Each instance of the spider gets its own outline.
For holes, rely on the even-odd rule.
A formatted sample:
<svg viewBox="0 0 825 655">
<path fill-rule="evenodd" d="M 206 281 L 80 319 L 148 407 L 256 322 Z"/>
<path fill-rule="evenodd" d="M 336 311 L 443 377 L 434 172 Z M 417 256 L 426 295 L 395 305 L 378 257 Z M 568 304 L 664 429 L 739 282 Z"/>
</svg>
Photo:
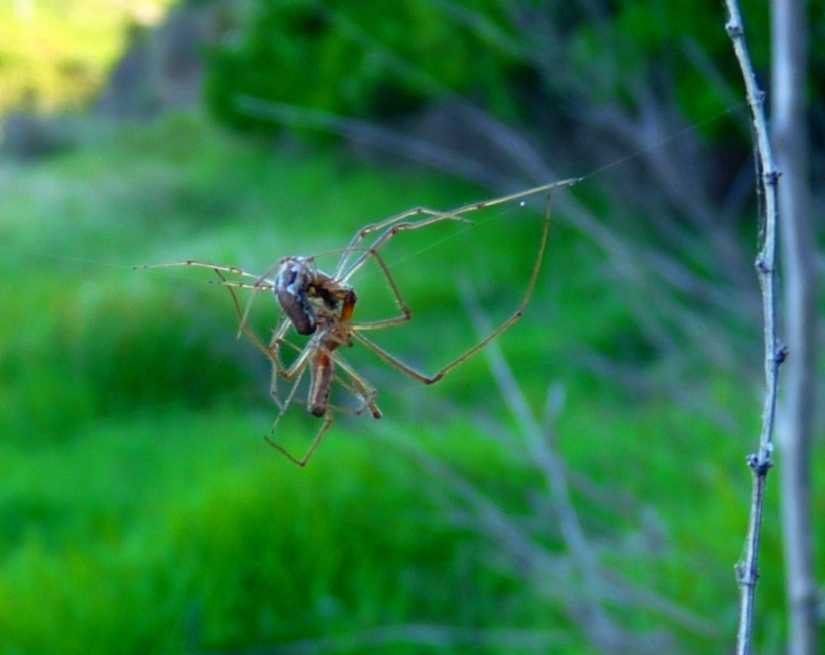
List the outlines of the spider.
<svg viewBox="0 0 825 655">
<path fill-rule="evenodd" d="M 343 409 L 330 404 L 332 385 L 337 382 L 360 401 L 356 415 L 368 410 L 375 420 L 383 415 L 376 403 L 378 391 L 349 364 L 340 349 L 357 343 L 371 351 L 384 362 L 412 379 L 428 385 L 438 382 L 515 324 L 522 316 L 533 294 L 549 235 L 551 192 L 556 189 L 573 186 L 582 178 L 571 178 L 488 200 L 471 203 L 449 211 L 438 211 L 419 206 L 359 229 L 343 250 L 333 274 L 318 269 L 314 256 L 285 256 L 261 276 L 236 267 L 191 260 L 141 267 L 154 268 L 185 266 L 212 269 L 229 292 L 239 321 L 238 335 L 244 334 L 271 363 L 270 395 L 280 410 L 266 440 L 295 465 L 305 467 L 332 426 L 337 412 Z M 522 300 L 511 315 L 477 343 L 432 374 L 423 373 L 376 344 L 364 333 L 393 327 L 411 320 L 413 312 L 403 298 L 391 271 L 381 254 L 382 248 L 400 233 L 423 229 L 444 221 L 471 222 L 464 216 L 475 211 L 525 198 L 543 192 L 548 195 L 537 255 Z M 349 279 L 373 258 L 383 274 L 399 312 L 396 316 L 362 323 L 353 319 L 358 297 Z M 306 452 L 299 459 L 273 439 L 278 424 L 292 403 L 308 369 L 311 375 L 306 403 L 308 413 L 324 420 Z M 251 305 L 258 292 L 273 293 L 284 314 L 266 345 L 251 329 L 247 320 Z M 297 334 L 310 336 L 303 349 L 286 338 L 291 327 Z M 243 310 L 235 289 L 248 289 L 253 292 Z M 285 365 L 281 353 L 284 346 L 298 353 L 290 365 Z M 278 395 L 278 380 L 285 380 L 292 385 L 284 399 Z M 226 273 L 250 280 L 246 282 L 227 279 Z"/>
</svg>

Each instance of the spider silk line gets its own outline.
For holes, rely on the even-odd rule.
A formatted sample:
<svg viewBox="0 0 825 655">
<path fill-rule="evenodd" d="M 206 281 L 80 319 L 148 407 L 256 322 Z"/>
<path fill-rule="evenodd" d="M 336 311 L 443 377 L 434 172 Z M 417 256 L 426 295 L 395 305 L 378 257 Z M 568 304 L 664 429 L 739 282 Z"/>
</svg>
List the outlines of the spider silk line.
<svg viewBox="0 0 825 655">
<path fill-rule="evenodd" d="M 709 125 L 728 115 L 740 111 L 748 106 L 747 100 L 729 106 L 707 118 L 689 124 L 659 139 L 648 145 L 596 168 L 577 177 L 568 178 L 575 180 L 563 188 L 572 188 L 662 147 L 687 133 L 691 133 L 702 127 Z M 59 262 L 64 262 L 99 268 L 108 268 L 114 270 L 133 270 L 144 265 L 136 263 L 122 264 L 99 259 L 67 255 L 59 255 L 41 248 L 34 248 L 18 254 L 23 258 L 32 257 Z M 391 264 L 399 264 L 418 256 L 451 240 L 464 235 L 469 231 L 482 226 L 501 217 L 505 212 L 499 212 L 483 219 L 468 221 L 466 225 L 451 234 L 435 240 L 420 249 L 392 260 Z M 524 206 L 524 199 L 541 194 L 553 194 L 554 188 L 536 192 L 520 199 L 520 206 Z M 319 256 L 343 252 L 347 247 L 326 251 L 310 256 Z M 167 271 L 166 276 L 184 279 L 192 279 L 188 275 Z M 0 249 L 16 251 L 19 247 L 0 243 Z M 365 271 L 361 279 L 371 277 L 377 271 Z M 456 209 L 442 211 L 447 215 Z M 461 206 L 461 208 L 475 204 L 471 202 Z M 484 202 L 492 199 L 488 198 L 477 202 Z M 566 178 L 558 178 L 559 183 Z M 546 182 L 550 186 L 554 182 Z"/>
<path fill-rule="evenodd" d="M 688 133 L 693 132 L 700 128 L 713 123 L 723 117 L 742 110 L 749 105 L 744 101 L 727 107 L 708 118 L 689 124 L 676 131 L 665 136 L 651 144 L 627 155 L 623 156 L 578 177 L 568 178 L 558 178 L 557 183 L 569 179 L 574 180 L 569 184 L 559 189 L 553 188 L 537 191 L 533 194 L 524 196 L 520 199 L 519 206 L 524 207 L 524 199 L 540 195 L 551 195 L 557 191 L 562 192 L 577 186 L 608 171 L 656 150 Z M 500 218 L 504 212 L 500 212 L 477 221 L 472 220 L 451 234 L 432 241 L 422 248 L 398 257 L 388 262 L 393 265 L 399 265 L 447 242 L 462 236 L 468 232 Z M 365 272 L 360 276 L 362 280 L 377 275 L 378 271 L 372 270 Z M 452 210 L 439 211 L 444 214 L 449 214 L 457 210 Z M 462 206 L 471 206 L 476 203 L 471 203 Z M 509 203 L 503 203 L 502 209 Z M 549 186 L 555 182 L 547 182 Z"/>
</svg>

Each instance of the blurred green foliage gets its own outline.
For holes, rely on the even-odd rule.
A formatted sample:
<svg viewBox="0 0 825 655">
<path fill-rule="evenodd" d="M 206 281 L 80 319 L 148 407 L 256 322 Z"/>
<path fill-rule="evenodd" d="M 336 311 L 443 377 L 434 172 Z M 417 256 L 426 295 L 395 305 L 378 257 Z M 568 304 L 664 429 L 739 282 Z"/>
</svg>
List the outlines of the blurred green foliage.
<svg viewBox="0 0 825 655">
<path fill-rule="evenodd" d="M 590 102 L 624 102 L 640 83 L 672 92 L 690 121 L 701 121 L 731 105 L 729 87 L 739 89 L 740 79 L 723 26 L 723 7 L 713 0 L 690 3 L 658 3 L 641 0 L 617 3 L 597 18 L 585 9 L 585 3 L 503 3 L 487 0 L 457 3 L 450 0 L 410 0 L 382 5 L 317 0 L 254 0 L 246 5 L 231 37 L 214 48 L 210 55 L 206 101 L 220 121 L 238 127 L 272 129 L 272 125 L 239 107 L 237 98 L 248 97 L 365 118 L 387 119 L 407 115 L 434 100 L 456 94 L 467 97 L 509 121 L 529 121 L 531 108 L 551 100 L 556 112 L 575 111 L 575 97 L 569 83 L 570 70 L 587 84 Z M 768 6 L 754 0 L 743 2 L 752 54 L 758 69 L 765 71 L 769 65 Z M 813 49 L 814 84 L 825 77 L 825 56 Z M 812 17 L 821 13 L 825 5 L 819 0 L 810 8 Z M 542 27 L 553 24 L 552 32 Z"/>
<path fill-rule="evenodd" d="M 558 628 L 565 636 L 562 653 L 590 653 L 586 640 L 553 605 L 541 600 L 515 569 L 501 566 L 501 549 L 467 526 L 457 525 L 443 499 L 444 486 L 387 441 L 375 438 L 369 417 L 339 422 L 308 470 L 296 470 L 261 441 L 275 412 L 266 396 L 267 364 L 249 345 L 234 339 L 235 321 L 227 295 L 193 270 L 132 271 L 131 265 L 194 257 L 262 270 L 280 255 L 339 247 L 357 226 L 418 202 L 446 208 L 479 196 L 479 191 L 432 177 L 377 171 L 333 151 L 304 150 L 301 157 L 228 137 L 196 117 L 178 115 L 150 127 L 116 130 L 98 143 L 32 168 L 0 166 L 0 203 L 5 320 L 0 325 L 0 653 L 118 653 L 231 651 L 408 622 L 478 627 Z M 641 630 L 669 625 L 694 653 L 728 648 L 737 618 L 733 568 L 744 533 L 749 481 L 742 461 L 755 433 L 759 406 L 740 382 L 708 370 L 703 377 L 738 428 L 728 433 L 660 392 L 640 392 L 581 367 L 575 353 L 585 348 L 635 365 L 654 379 L 666 364 L 648 356 L 619 288 L 599 271 L 600 254 L 573 232 L 555 226 L 546 267 L 531 311 L 501 342 L 534 408 L 541 408 L 549 380 L 563 382 L 568 398 L 556 429 L 569 468 L 604 492 L 576 486 L 576 501 L 592 538 L 626 544 L 611 553 L 608 563 L 639 585 L 654 589 L 716 625 L 716 634 L 695 635 L 646 610 L 621 611 L 629 625 Z M 416 315 L 413 325 L 383 343 L 424 365 L 442 362 L 471 338 L 450 281 L 469 265 L 486 307 L 497 316 L 517 299 L 535 250 L 536 215 L 507 208 L 484 225 L 435 245 L 435 234 L 391 256 Z M 367 357 L 358 368 L 380 385 L 386 428 L 458 469 L 516 517 L 534 512 L 543 485 L 521 456 L 479 429 L 476 418 L 488 414 L 510 425 L 482 358 L 436 387 L 423 390 Z M 766 653 L 780 650 L 783 615 L 776 508 L 770 505 L 760 584 L 760 641 Z M 297 408 L 281 436 L 303 445 L 318 424 Z M 263 298 L 255 309 L 262 330 L 272 326 Z M 387 646 L 381 652 L 422 652 L 418 646 Z M 446 646 L 432 652 L 463 652 L 462 646 Z M 365 275 L 365 296 L 377 289 Z M 342 652 L 363 652 L 356 642 Z"/>
<path fill-rule="evenodd" d="M 214 50 L 210 58 L 206 96 L 209 106 L 220 119 L 232 125 L 272 127 L 238 109 L 236 98 L 246 96 L 364 117 L 389 117 L 409 112 L 446 90 L 472 95 L 502 111 L 515 113 L 507 82 L 518 73 L 519 63 L 483 34 L 463 29 L 444 19 L 443 9 L 436 3 L 413 0 L 383 4 L 327 2 L 312 0 L 264 0 L 253 3 L 252 18 L 242 26 L 240 35 Z M 487 19 L 503 22 L 505 9 L 495 0 L 473 0 L 463 5 L 466 11 L 482 13 Z"/>
<path fill-rule="evenodd" d="M 261 441 L 272 420 L 267 364 L 251 346 L 234 338 L 236 323 L 227 295 L 202 270 L 133 271 L 132 265 L 195 258 L 266 270 L 281 255 L 337 249 L 362 224 L 417 204 L 447 208 L 487 195 L 478 189 L 417 172 L 381 170 L 335 150 L 294 143 L 280 150 L 226 134 L 198 116 L 181 115 L 146 126 L 117 127 L 76 151 L 31 167 L 0 164 L 0 247 L 4 292 L 0 353 L 0 653 L 145 653 L 233 651 L 396 624 L 557 629 L 566 635 L 559 652 L 592 653 L 580 631 L 514 567 L 502 566 L 501 547 L 460 523 L 443 500 L 444 486 L 377 433 L 370 418 L 339 421 L 308 470 L 296 470 Z M 710 368 L 679 384 L 704 386 L 734 426 L 724 429 L 668 392 L 671 372 L 639 330 L 623 289 L 603 271 L 603 255 L 579 235 L 556 224 L 535 302 L 502 344 L 531 405 L 540 413 L 550 381 L 562 383 L 567 399 L 557 424 L 558 446 L 576 479 L 575 498 L 587 532 L 598 544 L 619 544 L 603 557 L 611 568 L 707 620 L 717 631 L 698 635 L 648 610 L 617 608 L 626 624 L 640 631 L 666 627 L 695 653 L 729 651 L 736 622 L 737 596 L 732 568 L 742 545 L 750 484 L 742 456 L 753 446 L 759 407 L 747 385 Z M 564 96 L 569 88 L 524 55 L 524 33 L 511 29 L 503 2 L 414 0 L 390 4 L 256 0 L 236 33 L 209 53 L 207 104 L 223 123 L 246 129 L 271 127 L 239 112 L 234 100 L 243 95 L 368 118 L 399 118 L 451 93 L 464 94 L 509 120 L 529 122 L 532 101 Z M 435 368 L 473 339 L 454 285 L 462 275 L 473 279 L 486 310 L 499 317 L 516 303 L 534 257 L 538 221 L 530 209 L 502 208 L 473 230 L 413 235 L 388 256 L 416 316 L 409 328 L 382 337 L 385 344 L 422 367 Z M 692 38 L 737 89 L 739 80 L 715 2 L 691 3 L 617 2 L 601 25 L 568 3 L 550 6 L 576 69 L 590 76 L 595 100 L 624 102 L 637 77 L 673 90 L 689 120 L 701 121 L 727 104 L 722 88 L 685 60 L 684 45 Z M 516 517 L 540 517 L 544 488 L 519 452 L 491 434 L 514 429 L 482 357 L 425 391 L 365 355 L 350 353 L 359 370 L 380 386 L 385 429 L 455 467 Z M 776 494 L 770 495 L 759 592 L 759 652 L 782 652 L 784 615 Z M 751 45 L 761 70 L 767 69 L 767 8 L 747 1 Z M 651 383 L 639 388 L 581 365 L 588 352 L 622 363 Z M 296 407 L 278 436 L 304 447 L 318 424 Z M 388 308 L 373 270 L 357 281 L 364 313 Z M 272 327 L 272 299 L 261 298 L 253 316 L 261 335 Z M 97 85 L 103 69 L 102 40 L 89 39 Z M 605 202 L 590 185 L 578 190 L 589 203 Z M 6 37 L 0 67 L 1 89 L 9 44 L 24 42 Z M 85 41 L 71 20 L 58 29 Z M 410 645 L 382 649 L 394 653 L 422 652 Z M 815 81 L 824 55 L 814 48 Z M 600 67 L 615 68 L 621 75 L 594 75 Z M 554 536 L 545 540 L 550 552 L 561 547 Z M 433 652 L 466 652 L 455 644 Z M 502 428 L 479 427 L 489 417 Z M 815 512 L 825 512 L 820 488 Z M 364 652 L 355 642 L 342 652 Z"/>
</svg>

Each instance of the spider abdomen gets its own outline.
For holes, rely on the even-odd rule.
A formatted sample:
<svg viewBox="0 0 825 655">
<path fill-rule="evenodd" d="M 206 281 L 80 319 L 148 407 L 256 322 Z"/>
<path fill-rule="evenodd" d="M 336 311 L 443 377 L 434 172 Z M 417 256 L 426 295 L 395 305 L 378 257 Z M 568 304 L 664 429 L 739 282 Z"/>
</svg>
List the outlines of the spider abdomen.
<svg viewBox="0 0 825 655">
<path fill-rule="evenodd" d="M 334 374 L 334 364 L 329 356 L 325 352 L 320 352 L 317 358 L 313 370 L 308 399 L 308 409 L 311 414 L 318 417 L 324 416 L 327 410 Z"/>
</svg>

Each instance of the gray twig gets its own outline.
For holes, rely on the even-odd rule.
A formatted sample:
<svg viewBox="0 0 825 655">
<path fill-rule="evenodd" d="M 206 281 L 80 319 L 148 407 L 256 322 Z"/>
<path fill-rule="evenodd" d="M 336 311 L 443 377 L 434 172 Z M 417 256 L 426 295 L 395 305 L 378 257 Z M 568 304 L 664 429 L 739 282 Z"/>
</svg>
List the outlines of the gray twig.
<svg viewBox="0 0 825 655">
<path fill-rule="evenodd" d="M 249 116 L 295 127 L 313 129 L 346 137 L 357 143 L 366 145 L 391 153 L 403 153 L 406 158 L 421 164 L 438 169 L 491 188 L 501 188 L 505 181 L 489 172 L 489 168 L 457 153 L 434 144 L 373 123 L 318 110 L 272 101 L 266 101 L 248 96 L 240 96 L 235 100 L 237 109 Z"/>
<path fill-rule="evenodd" d="M 773 45 L 772 50 L 772 130 L 777 160 L 784 173 L 783 183 L 779 190 L 780 228 L 783 270 L 784 333 L 793 355 L 784 374 L 784 392 L 779 414 L 778 439 L 783 467 L 781 482 L 788 621 L 788 655 L 813 655 L 819 652 L 818 598 L 816 585 L 812 497 L 812 452 L 814 445 L 817 384 L 817 330 L 818 316 L 816 258 L 816 235 L 812 221 L 807 124 L 806 89 L 807 31 L 806 4 L 803 0 L 778 0 L 772 4 Z"/>
<path fill-rule="evenodd" d="M 232 653 L 211 653 L 211 655 L 309 655 L 342 651 L 382 649 L 392 646 L 405 644 L 425 648 L 442 649 L 448 647 L 483 648 L 501 648 L 510 650 L 547 652 L 550 648 L 566 643 L 565 635 L 549 630 L 527 630 L 507 628 L 479 629 L 429 624 L 402 624 L 377 627 L 334 636 L 303 639 L 272 647 L 257 647 Z"/>
<path fill-rule="evenodd" d="M 542 430 L 527 402 L 497 342 L 492 342 L 485 351 L 495 379 L 500 391 L 523 434 L 529 455 L 544 478 L 547 489 L 553 501 L 562 537 L 581 577 L 585 601 L 588 605 L 585 615 L 589 618 L 587 628 L 596 643 L 608 652 L 616 650 L 618 645 L 624 643 L 625 636 L 609 618 L 600 601 L 604 594 L 601 583 L 600 567 L 595 553 L 585 534 L 572 500 L 565 468 L 561 460 Z M 479 306 L 474 289 L 466 282 L 462 291 L 464 302 L 476 328 L 476 332 L 481 335 L 489 333 L 491 325 Z"/>
<path fill-rule="evenodd" d="M 583 605 L 574 609 L 591 640 L 601 652 L 645 652 L 659 648 L 667 642 L 671 653 L 674 647 L 666 634 L 648 635 L 644 645 L 618 625 L 608 614 L 605 603 L 610 601 L 648 608 L 663 614 L 698 633 L 711 634 L 712 630 L 703 620 L 649 591 L 634 588 L 617 580 L 612 580 L 600 563 L 594 547 L 586 535 L 572 500 L 567 470 L 554 445 L 554 439 L 541 428 L 497 342 L 493 342 L 486 350 L 493 374 L 503 397 L 515 419 L 523 436 L 527 455 L 544 479 L 575 574 L 581 585 Z M 478 305 L 472 288 L 465 284 L 463 298 L 478 333 L 482 334 L 488 332 L 489 321 Z"/>
<path fill-rule="evenodd" d="M 740 613 L 736 655 L 748 655 L 751 651 L 752 645 L 755 593 L 758 576 L 758 560 L 767 473 L 772 466 L 773 436 L 776 410 L 777 384 L 779 368 L 786 355 L 785 349 L 778 346 L 776 331 L 775 270 L 776 228 L 778 220 L 777 184 L 780 173 L 775 167 L 764 108 L 765 95 L 759 87 L 747 48 L 742 18 L 737 0 L 725 0 L 729 16 L 725 28 L 730 38 L 742 72 L 752 119 L 758 172 L 757 191 L 762 197 L 763 240 L 756 259 L 756 267 L 762 295 L 764 325 L 765 369 L 766 382 L 761 430 L 757 452 L 748 456 L 747 461 L 753 473 L 753 485 L 749 524 L 745 546 L 744 559 L 737 564 L 736 570 L 740 591 Z"/>
</svg>

